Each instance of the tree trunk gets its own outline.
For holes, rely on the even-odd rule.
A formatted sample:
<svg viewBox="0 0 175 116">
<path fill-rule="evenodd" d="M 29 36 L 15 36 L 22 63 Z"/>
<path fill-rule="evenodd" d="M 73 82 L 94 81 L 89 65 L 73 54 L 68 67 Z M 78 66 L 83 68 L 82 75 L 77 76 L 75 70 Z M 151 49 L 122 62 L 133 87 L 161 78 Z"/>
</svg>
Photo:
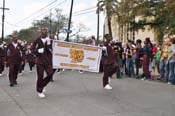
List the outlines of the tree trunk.
<svg viewBox="0 0 175 116">
<path fill-rule="evenodd" d="M 59 40 L 59 36 L 60 32 L 58 29 L 57 35 L 55 36 L 57 36 L 57 40 Z"/>
<path fill-rule="evenodd" d="M 112 33 L 111 20 L 111 18 L 109 17 L 107 17 L 108 27 L 109 33 L 111 37 L 113 37 L 112 34 Z"/>
</svg>

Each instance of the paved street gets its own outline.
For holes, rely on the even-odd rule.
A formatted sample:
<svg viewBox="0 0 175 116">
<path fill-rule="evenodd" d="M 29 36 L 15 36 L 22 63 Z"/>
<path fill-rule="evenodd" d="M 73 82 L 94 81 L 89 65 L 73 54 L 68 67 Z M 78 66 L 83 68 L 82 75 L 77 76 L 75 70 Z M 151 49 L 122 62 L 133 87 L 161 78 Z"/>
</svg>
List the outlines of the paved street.
<svg viewBox="0 0 175 116">
<path fill-rule="evenodd" d="M 18 85 L 12 88 L 8 84 L 8 80 L 6 76 L 0 77 L 0 116 L 175 116 L 175 87 L 167 84 L 149 81 L 144 81 L 133 79 L 126 78 L 122 79 L 112 79 L 111 84 L 114 90 L 103 90 L 102 85 L 102 74 L 90 73 L 86 72 L 82 74 L 76 71 L 66 71 L 60 74 L 61 75 L 55 74 L 54 78 L 55 82 L 49 84 L 47 88 L 46 99 L 39 99 L 35 91 L 36 72 L 30 73 L 26 70 L 24 75 L 19 77 Z"/>
</svg>

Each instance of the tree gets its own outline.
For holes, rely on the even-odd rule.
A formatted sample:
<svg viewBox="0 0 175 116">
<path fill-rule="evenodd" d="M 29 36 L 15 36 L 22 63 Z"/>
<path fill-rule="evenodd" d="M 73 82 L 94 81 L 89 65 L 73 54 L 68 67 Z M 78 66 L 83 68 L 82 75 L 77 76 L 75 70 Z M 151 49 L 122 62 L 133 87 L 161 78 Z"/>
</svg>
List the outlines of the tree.
<svg viewBox="0 0 175 116">
<path fill-rule="evenodd" d="M 105 10 L 107 21 L 109 33 L 111 36 L 112 38 L 112 31 L 111 24 L 111 20 L 115 10 L 115 6 L 117 5 L 118 1 L 119 0 L 99 0 L 98 5 L 99 3 L 100 10 L 101 8 L 105 9 Z"/>
<path fill-rule="evenodd" d="M 115 11 L 117 12 L 118 18 L 118 22 L 122 25 L 130 24 L 130 30 L 135 30 L 144 29 L 146 25 L 153 29 L 157 33 L 158 37 L 158 39 L 165 35 L 166 34 L 170 35 L 174 35 L 175 33 L 175 1 L 173 0 L 121 0 L 118 4 Z M 136 22 L 136 18 L 138 19 Z M 141 18 L 138 18 L 139 17 Z"/>
<path fill-rule="evenodd" d="M 76 39 L 80 38 L 84 38 L 83 34 L 82 36 L 81 33 L 86 32 L 89 30 L 84 24 L 79 23 L 79 25 L 78 23 L 75 27 L 74 25 L 74 29 L 71 30 L 75 31 L 70 35 L 70 40 L 73 39 L 73 40 Z M 78 40 L 76 41 L 73 42 L 77 42 L 78 41 L 79 43 L 82 42 Z"/>
<path fill-rule="evenodd" d="M 25 29 L 20 30 L 17 34 L 19 38 L 19 39 L 28 41 L 29 42 L 30 42 L 37 37 L 39 32 L 38 31 L 36 28 L 32 27 L 31 28 Z"/>
<path fill-rule="evenodd" d="M 55 18 L 55 22 L 52 23 L 54 23 L 53 28 L 54 32 L 56 32 L 57 38 L 58 39 L 59 39 L 59 35 L 61 30 L 62 30 L 66 27 L 67 27 L 68 18 L 60 13 L 62 13 L 62 10 L 58 9 L 55 9 L 56 14 Z"/>
<path fill-rule="evenodd" d="M 12 34 L 14 33 L 18 35 L 18 36 L 21 40 L 25 40 L 29 42 L 36 38 L 38 36 L 40 28 L 43 27 L 43 26 L 48 28 L 49 29 L 50 29 L 49 31 L 53 32 L 51 33 L 56 33 L 57 35 L 57 39 L 59 36 L 60 30 L 64 30 L 67 25 L 65 22 L 67 22 L 68 19 L 66 19 L 68 18 L 60 13 L 63 12 L 59 9 L 55 9 L 55 13 L 53 14 L 56 14 L 52 16 L 54 17 L 46 16 L 42 19 L 40 20 L 35 20 L 32 25 L 31 27 L 25 29 L 21 29 L 18 33 L 18 31 L 13 32 Z M 48 27 L 51 27 L 51 30 L 50 28 Z"/>
<path fill-rule="evenodd" d="M 62 10 L 60 9 L 55 9 L 54 13 L 52 14 L 56 14 L 51 16 L 53 17 L 47 16 L 46 15 L 43 19 L 35 21 L 34 23 L 33 21 L 33 27 L 38 28 L 39 30 L 39 28 L 44 26 L 48 28 L 49 29 L 50 29 L 49 31 L 53 33 L 56 33 L 57 37 L 57 39 L 59 39 L 59 35 L 60 31 L 65 29 L 65 27 L 67 27 L 68 18 L 66 16 L 62 15 Z"/>
<path fill-rule="evenodd" d="M 44 26 L 45 27 L 50 28 L 48 27 L 53 27 L 49 30 L 53 33 L 56 33 L 57 35 L 57 39 L 59 36 L 60 30 L 64 30 L 65 26 L 66 26 L 68 25 L 64 22 L 67 22 L 68 19 L 66 18 L 67 17 L 61 14 L 62 11 L 59 9 L 55 9 L 55 12 L 57 12 L 53 14 L 55 14 L 52 19 L 48 16 L 45 16 L 43 19 L 34 21 L 31 27 L 24 29 L 22 29 L 18 32 L 16 31 L 12 33 L 16 33 L 21 40 L 25 40 L 30 42 L 31 41 L 37 37 L 39 33 L 39 29 Z M 50 26 L 50 21 L 52 22 Z"/>
</svg>

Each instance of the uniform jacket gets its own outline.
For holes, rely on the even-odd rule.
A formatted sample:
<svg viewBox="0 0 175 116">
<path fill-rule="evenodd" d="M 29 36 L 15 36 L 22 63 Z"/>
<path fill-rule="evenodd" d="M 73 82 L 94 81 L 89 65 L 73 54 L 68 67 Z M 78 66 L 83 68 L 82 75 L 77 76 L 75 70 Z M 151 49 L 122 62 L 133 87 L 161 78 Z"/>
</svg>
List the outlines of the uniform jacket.
<svg viewBox="0 0 175 116">
<path fill-rule="evenodd" d="M 104 45 L 106 48 L 106 53 L 107 51 L 106 55 L 103 55 L 103 64 L 106 65 L 111 65 L 116 64 L 116 56 L 114 55 L 114 51 L 111 45 L 106 43 Z"/>
<path fill-rule="evenodd" d="M 5 48 L 1 48 L 0 46 L 0 57 L 5 57 Z"/>
<path fill-rule="evenodd" d="M 27 62 L 30 62 L 35 63 L 35 58 L 36 56 L 32 53 L 30 49 L 27 50 L 27 56 L 26 54 L 27 58 Z"/>
<path fill-rule="evenodd" d="M 36 55 L 36 58 L 35 63 L 38 64 L 51 65 L 52 63 L 52 62 L 49 56 L 50 56 L 51 53 L 50 44 L 48 45 L 47 41 L 44 43 L 42 42 L 41 37 L 38 37 L 33 43 L 31 47 L 31 49 L 32 53 Z M 37 51 L 41 48 L 44 48 L 44 53 L 40 53 Z"/>
<path fill-rule="evenodd" d="M 6 60 L 8 64 L 21 64 L 22 61 L 25 61 L 25 55 L 23 54 L 25 54 L 23 50 L 21 45 L 18 43 L 16 49 L 12 43 L 11 43 L 7 46 L 6 53 Z"/>
</svg>

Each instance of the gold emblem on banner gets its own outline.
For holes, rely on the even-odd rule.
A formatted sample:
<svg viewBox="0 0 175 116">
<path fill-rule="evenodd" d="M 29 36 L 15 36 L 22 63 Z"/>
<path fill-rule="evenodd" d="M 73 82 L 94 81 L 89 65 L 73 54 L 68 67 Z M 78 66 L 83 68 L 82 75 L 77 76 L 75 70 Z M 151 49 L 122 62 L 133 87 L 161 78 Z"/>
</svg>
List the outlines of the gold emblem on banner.
<svg viewBox="0 0 175 116">
<path fill-rule="evenodd" d="M 73 63 L 77 63 L 82 62 L 84 58 L 84 54 L 83 50 L 70 49 L 70 58 L 72 59 L 71 62 Z"/>
</svg>

